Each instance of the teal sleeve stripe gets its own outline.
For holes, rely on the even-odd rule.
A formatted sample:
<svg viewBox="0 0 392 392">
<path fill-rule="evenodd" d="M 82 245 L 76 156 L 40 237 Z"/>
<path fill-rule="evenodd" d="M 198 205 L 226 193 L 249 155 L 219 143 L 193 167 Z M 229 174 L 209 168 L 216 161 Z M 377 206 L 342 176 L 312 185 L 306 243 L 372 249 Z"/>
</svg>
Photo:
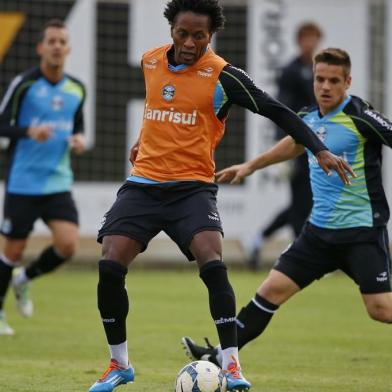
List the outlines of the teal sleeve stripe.
<svg viewBox="0 0 392 392">
<path fill-rule="evenodd" d="M 260 110 L 256 102 L 253 97 L 241 81 L 233 75 L 226 71 L 222 71 L 222 73 L 224 73 L 228 76 L 229 76 L 238 82 L 238 83 L 244 90 L 248 95 L 250 99 L 254 105 L 255 109 L 256 112 L 260 112 Z"/>
<path fill-rule="evenodd" d="M 383 142 L 386 145 L 392 147 L 382 135 L 373 125 L 362 118 L 355 116 L 351 115 L 350 117 L 351 117 L 357 120 L 361 121 L 367 125 L 369 126 L 369 128 L 373 130 Z"/>
<path fill-rule="evenodd" d="M 218 81 L 218 82 L 215 89 L 214 100 L 214 110 L 215 114 L 218 114 L 221 109 L 228 100 L 227 96 L 223 88 L 222 84 Z"/>
</svg>

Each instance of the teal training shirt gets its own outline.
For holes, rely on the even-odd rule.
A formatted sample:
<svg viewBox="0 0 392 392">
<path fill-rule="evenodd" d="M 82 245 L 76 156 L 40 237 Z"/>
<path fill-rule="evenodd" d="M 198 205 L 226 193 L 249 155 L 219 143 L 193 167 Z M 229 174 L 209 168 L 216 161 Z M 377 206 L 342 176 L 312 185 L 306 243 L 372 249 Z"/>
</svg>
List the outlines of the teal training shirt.
<svg viewBox="0 0 392 392">
<path fill-rule="evenodd" d="M 313 206 L 309 222 L 318 227 L 328 229 L 345 229 L 382 226 L 386 224 L 389 218 L 389 209 L 383 188 L 381 167 L 382 157 L 382 144 L 392 147 L 392 123 L 363 100 L 354 96 L 348 96 L 336 109 L 324 116 L 320 114 L 318 107 L 305 108 L 299 114 L 307 124 L 333 154 L 343 157 L 348 162 L 358 176 L 351 179 L 352 185 L 345 185 L 335 171 L 328 177 L 320 167 L 315 157 L 308 150 L 310 174 L 313 196 Z"/>
<path fill-rule="evenodd" d="M 83 121 L 82 108 L 85 97 L 85 89 L 81 82 L 67 75 L 56 84 L 50 83 L 43 75 L 40 70 L 37 68 L 17 77 L 11 85 L 5 95 L 0 108 L 1 120 L 1 134 L 10 138 L 11 142 L 9 152 L 9 166 L 7 176 L 7 192 L 12 194 L 29 195 L 43 195 L 69 191 L 73 181 L 73 175 L 70 163 L 70 149 L 68 140 L 72 135 L 83 131 Z M 29 126 L 47 125 L 53 128 L 53 136 L 44 142 L 39 142 L 27 137 L 26 133 Z"/>
</svg>

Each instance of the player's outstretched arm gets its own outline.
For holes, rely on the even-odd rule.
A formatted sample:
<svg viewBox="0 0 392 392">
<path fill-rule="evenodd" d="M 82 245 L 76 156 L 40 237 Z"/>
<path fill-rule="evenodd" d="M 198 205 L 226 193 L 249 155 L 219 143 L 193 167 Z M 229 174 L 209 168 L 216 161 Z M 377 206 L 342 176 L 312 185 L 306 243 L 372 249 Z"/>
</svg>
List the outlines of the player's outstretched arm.
<svg viewBox="0 0 392 392">
<path fill-rule="evenodd" d="M 265 152 L 259 155 L 255 158 L 246 162 L 226 168 L 216 173 L 216 181 L 219 183 L 226 182 L 230 182 L 230 184 L 237 184 L 244 178 L 250 175 L 255 171 L 264 168 L 268 166 L 295 158 L 305 152 L 302 145 L 295 143 L 294 139 L 290 136 L 287 136 L 278 143 Z"/>
</svg>

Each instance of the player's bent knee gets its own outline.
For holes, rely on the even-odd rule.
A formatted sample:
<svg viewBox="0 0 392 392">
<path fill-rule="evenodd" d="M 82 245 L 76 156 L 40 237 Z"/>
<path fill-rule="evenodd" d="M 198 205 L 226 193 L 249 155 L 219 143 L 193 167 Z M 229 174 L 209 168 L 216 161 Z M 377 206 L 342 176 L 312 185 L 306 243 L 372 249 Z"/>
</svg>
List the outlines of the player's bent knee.
<svg viewBox="0 0 392 392">
<path fill-rule="evenodd" d="M 369 315 L 373 320 L 385 323 L 392 323 L 392 307 L 388 307 L 378 306 L 376 307 L 371 308 L 373 309 L 368 309 L 368 313 Z"/>
<path fill-rule="evenodd" d="M 60 255 L 66 259 L 68 259 L 72 258 L 76 251 L 76 243 L 72 242 L 68 242 L 70 243 L 65 243 L 57 245 L 56 248 L 59 254 Z"/>
</svg>

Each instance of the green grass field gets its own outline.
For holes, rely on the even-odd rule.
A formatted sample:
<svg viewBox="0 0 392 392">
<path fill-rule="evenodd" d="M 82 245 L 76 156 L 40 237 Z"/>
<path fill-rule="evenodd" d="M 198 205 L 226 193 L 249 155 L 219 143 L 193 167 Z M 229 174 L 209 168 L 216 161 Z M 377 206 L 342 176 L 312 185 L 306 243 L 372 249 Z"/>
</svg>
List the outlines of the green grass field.
<svg viewBox="0 0 392 392">
<path fill-rule="evenodd" d="M 392 349 L 391 326 L 379 324 L 368 319 L 356 288 L 346 276 L 335 274 L 315 284 L 298 295 L 279 310 L 266 333 L 241 351 L 241 360 L 245 375 L 253 384 L 252 391 L 263 392 L 385 392 L 392 391 Z M 86 391 L 108 364 L 108 351 L 96 307 L 96 271 L 77 271 L 68 269 L 35 281 L 32 292 L 35 303 L 35 316 L 29 320 L 20 318 L 15 309 L 12 294 L 8 297 L 6 307 L 9 322 L 17 333 L 14 337 L 0 337 L 0 392 L 69 392 Z M 160 392 L 172 392 L 176 372 L 188 361 L 179 343 L 182 335 L 189 335 L 199 342 L 206 335 L 216 342 L 216 335 L 207 307 L 207 293 L 196 272 L 189 271 L 177 272 L 170 271 L 130 270 L 127 283 L 131 306 L 128 322 L 128 337 L 130 357 L 136 369 L 136 383 L 120 387 L 115 391 Z M 238 307 L 248 302 L 261 280 L 261 274 L 231 271 L 231 279 L 237 295 Z"/>
</svg>

